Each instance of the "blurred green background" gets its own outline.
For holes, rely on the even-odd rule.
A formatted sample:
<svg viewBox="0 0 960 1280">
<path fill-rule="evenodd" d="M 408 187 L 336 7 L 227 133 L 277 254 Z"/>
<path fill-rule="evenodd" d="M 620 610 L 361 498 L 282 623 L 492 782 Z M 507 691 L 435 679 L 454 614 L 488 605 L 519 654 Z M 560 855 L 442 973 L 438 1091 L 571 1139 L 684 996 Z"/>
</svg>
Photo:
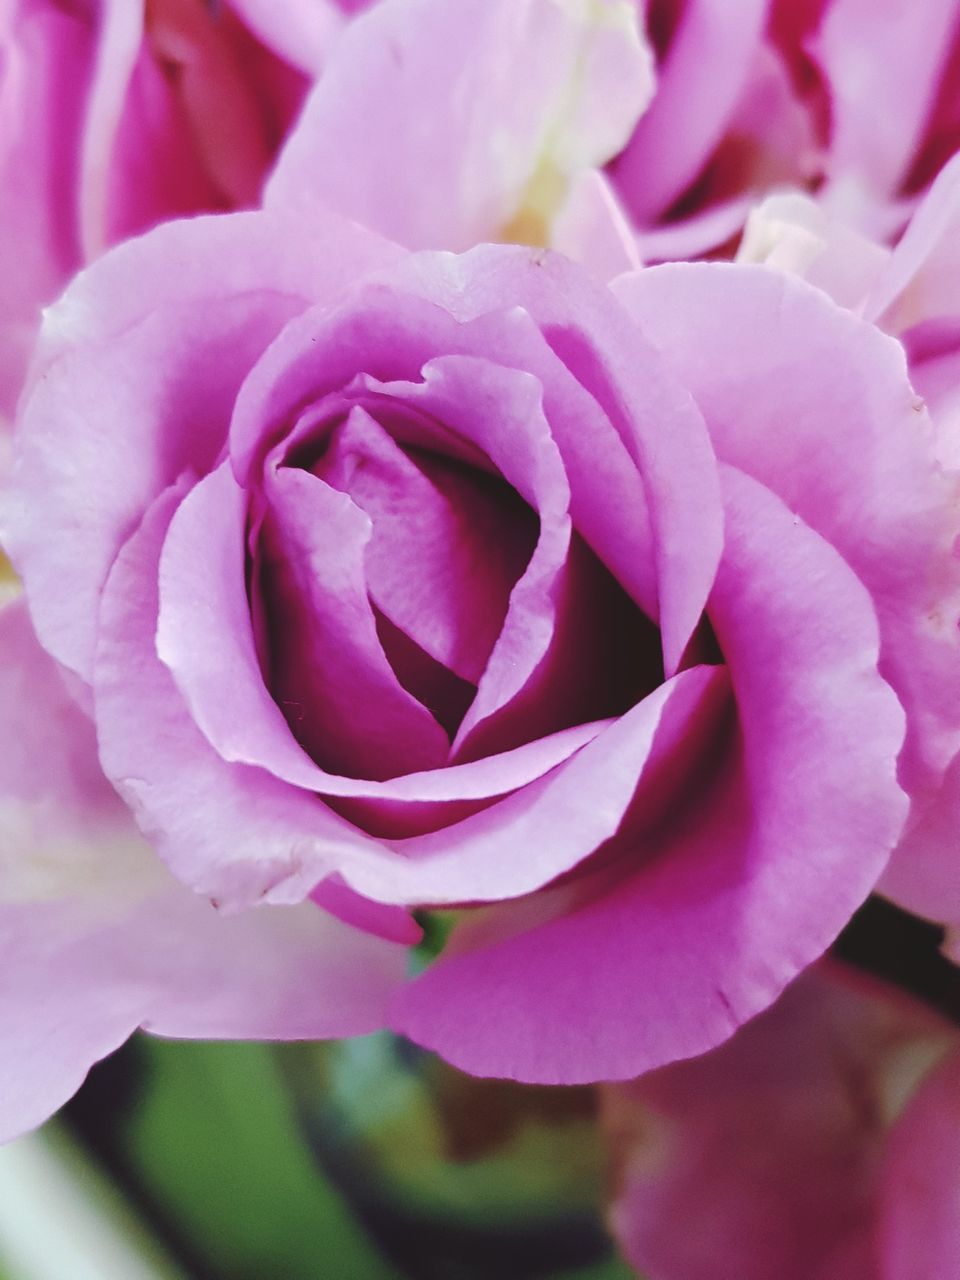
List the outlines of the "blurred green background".
<svg viewBox="0 0 960 1280">
<path fill-rule="evenodd" d="M 383 1033 L 345 1042 L 287 1045 L 175 1042 L 140 1036 L 95 1069 L 77 1098 L 40 1134 L 0 1150 L 0 1280 L 394 1280 L 629 1280 L 635 1273 L 618 1260 L 604 1226 L 607 1162 L 595 1123 L 595 1097 L 592 1089 L 550 1089 L 471 1079 L 399 1038 Z"/>
</svg>

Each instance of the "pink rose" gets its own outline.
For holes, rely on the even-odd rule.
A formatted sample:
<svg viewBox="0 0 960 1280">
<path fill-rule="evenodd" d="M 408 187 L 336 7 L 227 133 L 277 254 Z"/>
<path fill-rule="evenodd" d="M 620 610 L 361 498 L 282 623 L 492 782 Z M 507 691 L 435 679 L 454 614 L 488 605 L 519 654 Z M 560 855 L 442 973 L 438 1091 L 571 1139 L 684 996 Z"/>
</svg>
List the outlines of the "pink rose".
<svg viewBox="0 0 960 1280">
<path fill-rule="evenodd" d="M 73 272 L 112 243 L 178 214 L 252 206 L 330 39 L 353 5 L 327 0 L 109 0 L 5 0 L 0 7 L 0 182 L 5 193 L 0 216 L 0 237 L 7 249 L 0 291 L 0 414 L 12 413 L 41 306 L 55 298 Z"/>
<path fill-rule="evenodd" d="M 459 922 L 440 960 L 381 1003 L 384 1021 L 474 1073 L 561 1082 L 627 1077 L 718 1044 L 825 948 L 877 879 L 904 823 L 903 791 L 923 782 L 941 682 L 957 665 L 957 629 L 930 630 L 929 565 L 952 567 L 957 522 L 896 344 L 804 284 L 756 267 L 686 265 L 635 272 L 609 291 L 559 255 L 508 246 L 410 254 L 322 211 L 225 215 L 162 227 L 96 262 L 48 313 L 20 427 L 3 533 L 44 647 L 72 673 L 95 722 L 102 766 L 175 876 L 221 905 L 282 916 L 308 897 L 366 931 L 407 944 L 418 936 L 409 908 L 457 907 Z"/>
<path fill-rule="evenodd" d="M 738 1032 L 728 1044 L 698 1060 L 665 1068 L 629 1085 L 604 1089 L 602 1115 L 613 1150 L 617 1192 L 610 1220 L 628 1261 L 659 1280 L 770 1280 L 946 1280 L 960 1270 L 960 1036 L 957 1029 L 896 990 L 827 965 L 800 978 L 775 1007 Z"/>
</svg>

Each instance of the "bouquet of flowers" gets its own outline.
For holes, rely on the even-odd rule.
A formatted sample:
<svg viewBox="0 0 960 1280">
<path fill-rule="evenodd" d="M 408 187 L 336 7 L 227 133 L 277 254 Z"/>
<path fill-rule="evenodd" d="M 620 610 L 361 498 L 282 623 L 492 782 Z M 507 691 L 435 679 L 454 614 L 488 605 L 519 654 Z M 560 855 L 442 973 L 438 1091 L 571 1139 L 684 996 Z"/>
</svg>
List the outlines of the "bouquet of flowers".
<svg viewBox="0 0 960 1280">
<path fill-rule="evenodd" d="M 0 1138 L 14 1139 L 46 1121 L 138 1028 L 148 1033 L 98 1069 L 65 1114 L 82 1151 L 96 1151 L 187 1276 L 644 1277 L 648 1280 L 955 1280 L 960 1274 L 960 3 L 953 0 L 4 0 L 0 6 L 0 535 Z M 218 1208 L 223 1185 L 251 1155 L 287 1193 L 278 1218 L 257 1179 Z"/>
</svg>

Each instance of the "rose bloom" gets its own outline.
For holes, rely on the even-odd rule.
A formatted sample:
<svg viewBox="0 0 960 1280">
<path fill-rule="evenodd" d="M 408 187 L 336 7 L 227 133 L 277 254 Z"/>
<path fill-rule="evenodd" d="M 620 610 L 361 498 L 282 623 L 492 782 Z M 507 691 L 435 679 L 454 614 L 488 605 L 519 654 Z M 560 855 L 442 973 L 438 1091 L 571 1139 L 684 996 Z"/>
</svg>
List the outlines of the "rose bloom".
<svg viewBox="0 0 960 1280">
<path fill-rule="evenodd" d="M 610 1222 L 627 1258 L 642 1272 L 666 1280 L 770 1280 L 945 1280 L 960 1271 L 960 1032 L 898 990 L 827 964 L 802 976 L 775 1005 L 712 1054 L 648 1074 L 642 1081 L 603 1089 L 602 1118 L 612 1150 L 616 1189 Z"/>
<path fill-rule="evenodd" d="M 24 1115 L 59 1101 L 88 1061 L 140 1023 L 170 1034 L 334 1035 L 384 1022 L 471 1072 L 553 1083 L 627 1077 L 718 1044 L 824 950 L 876 881 L 903 828 L 907 801 L 956 749 L 959 720 L 943 710 L 943 690 L 957 685 L 957 627 L 930 627 L 931 590 L 956 581 L 958 516 L 897 344 L 805 284 L 756 266 L 679 265 L 634 272 L 609 289 L 557 253 L 516 247 L 411 253 L 331 214 L 302 206 L 170 223 L 100 258 L 47 313 L 22 413 L 2 528 L 41 642 L 67 673 L 74 699 L 94 720 L 101 765 L 174 877 L 219 908 L 188 894 L 191 946 L 206 950 L 202 967 L 180 954 L 183 910 L 151 911 L 99 843 L 97 889 L 38 874 L 28 841 L 11 861 L 11 962 L 4 1017 Z M 419 934 L 411 908 L 452 908 L 457 924 L 438 961 L 404 982 L 399 958 Z M 220 954 L 221 934 L 201 922 L 268 932 L 272 968 Z M 6 780 L 7 812 L 36 814 L 45 765 L 34 756 Z M 89 726 L 79 756 L 91 773 Z"/>
<path fill-rule="evenodd" d="M 8 248 L 0 291 L 0 414 L 12 414 L 41 307 L 53 299 L 76 269 L 111 244 L 166 219 L 188 213 L 254 206 L 278 147 L 294 119 L 302 98 L 348 13 L 362 6 L 343 0 L 141 0 L 5 0 L 0 7 L 0 179 L 4 192 L 0 223 L 0 238 Z"/>
</svg>

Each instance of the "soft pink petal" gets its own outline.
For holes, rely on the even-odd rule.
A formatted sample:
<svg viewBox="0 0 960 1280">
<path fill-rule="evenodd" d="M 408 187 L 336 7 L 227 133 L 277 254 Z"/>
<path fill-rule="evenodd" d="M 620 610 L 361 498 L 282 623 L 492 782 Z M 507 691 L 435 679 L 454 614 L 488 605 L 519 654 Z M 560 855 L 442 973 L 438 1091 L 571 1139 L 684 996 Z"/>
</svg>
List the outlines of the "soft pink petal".
<svg viewBox="0 0 960 1280">
<path fill-rule="evenodd" d="M 0 1139 L 5 1140 L 42 1122 L 76 1090 L 90 1066 L 142 1025 L 165 1034 L 224 1038 L 287 1038 L 353 1034 L 376 1028 L 383 1020 L 385 999 L 404 974 L 405 949 L 350 929 L 310 903 L 298 908 L 264 908 L 229 918 L 173 882 L 139 838 L 125 810 L 97 767 L 93 727 L 69 697 L 53 663 L 37 646 L 22 606 L 13 605 L 0 612 L 0 707 L 5 745 L 0 762 L 0 1009 L 4 1030 L 0 1069 Z"/>
<path fill-rule="evenodd" d="M 694 769 L 690 758 L 678 761 L 676 817 L 643 837 L 590 892 L 590 882 L 534 897 L 507 912 L 505 929 L 498 935 L 496 910 L 478 924 L 465 923 L 446 954 L 398 997 L 391 1020 L 395 1028 L 474 1074 L 556 1083 L 625 1078 L 710 1048 L 775 999 L 786 983 L 827 947 L 878 877 L 903 824 L 905 800 L 893 777 L 904 724 L 897 701 L 878 674 L 876 625 L 870 600 L 836 552 L 759 484 L 729 469 L 724 475 L 727 527 L 724 557 L 710 603 L 710 616 L 730 669 L 739 721 L 728 737 L 713 740 L 716 756 Z M 592 804 L 595 790 L 585 787 L 578 793 Z"/>
<path fill-rule="evenodd" d="M 320 196 L 336 208 L 411 248 L 462 248 L 497 237 L 531 200 L 542 218 L 534 184 L 545 166 L 560 185 L 573 169 L 604 162 L 621 147 L 650 93 L 652 68 L 635 26 L 632 5 L 609 0 L 598 6 L 575 0 L 393 0 L 356 20 L 338 43 L 275 172 L 267 193 L 268 204 L 298 204 L 305 190 Z"/>
<path fill-rule="evenodd" d="M 46 316 L 33 387 L 23 406 L 18 454 L 2 513 L 3 543 L 27 584 L 34 619 L 45 645 L 67 665 L 88 677 L 92 658 L 96 598 L 121 541 L 156 495 L 186 468 L 204 473 L 219 453 L 238 386 L 256 358 L 288 318 L 311 300 L 334 295 L 362 269 L 390 260 L 392 248 L 318 210 L 307 234 L 301 225 L 273 215 L 236 215 L 168 225 L 142 239 L 127 243 L 81 274 Z M 309 251 L 305 233 L 323 244 L 325 234 L 337 234 L 337 255 Z"/>
<path fill-rule="evenodd" d="M 718 455 L 765 483 L 840 552 L 870 593 L 881 623 L 882 669 L 908 712 L 908 736 L 900 766 L 901 780 L 922 810 L 939 788 L 943 772 L 960 746 L 960 561 L 953 550 L 960 526 L 954 481 L 940 472 L 929 419 L 908 380 L 902 347 L 801 281 L 759 267 L 686 263 L 623 276 L 614 289 L 651 338 L 665 351 L 703 410 Z M 944 875 L 954 877 L 949 858 L 944 858 Z"/>
<path fill-rule="evenodd" d="M 642 266 L 636 237 L 607 177 L 599 170 L 587 169 L 578 174 L 571 183 L 570 189 L 554 220 L 550 240 L 551 247 L 586 266 L 605 283 L 624 272 Z"/>
</svg>

